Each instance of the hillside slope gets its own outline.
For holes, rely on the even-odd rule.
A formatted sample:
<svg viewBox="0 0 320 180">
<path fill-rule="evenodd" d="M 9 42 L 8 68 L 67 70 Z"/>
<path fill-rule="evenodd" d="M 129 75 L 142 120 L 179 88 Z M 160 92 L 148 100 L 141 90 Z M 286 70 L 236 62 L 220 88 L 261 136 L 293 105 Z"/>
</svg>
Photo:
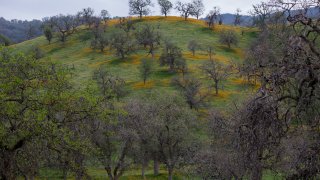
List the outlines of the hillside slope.
<svg viewBox="0 0 320 180">
<path fill-rule="evenodd" d="M 182 77 L 181 73 L 172 73 L 168 71 L 168 67 L 163 67 L 159 65 L 159 57 L 162 51 L 162 47 L 157 49 L 153 60 L 147 55 L 147 50 L 141 47 L 133 54 L 125 59 L 121 59 L 115 55 L 114 50 L 108 49 L 103 53 L 94 50 L 89 47 L 93 36 L 92 32 L 84 27 L 79 27 L 78 32 L 68 38 L 64 44 L 60 42 L 56 37 L 50 45 L 46 40 L 45 37 L 41 37 L 11 46 L 17 50 L 28 52 L 34 46 L 40 47 L 45 53 L 44 60 L 53 61 L 75 69 L 72 79 L 75 85 L 79 88 L 86 88 L 92 80 L 93 72 L 99 68 L 104 68 L 113 74 L 125 79 L 126 87 L 129 91 L 129 97 L 144 93 L 150 90 L 156 89 L 167 92 L 175 93 L 179 91 L 171 84 L 172 79 L 179 76 Z M 228 26 L 216 26 L 214 30 L 208 28 L 203 21 L 192 19 L 185 21 L 179 17 L 146 17 L 141 20 L 136 20 L 135 26 L 138 28 L 145 24 L 150 24 L 159 27 L 162 35 L 162 39 L 169 39 L 178 45 L 183 51 L 183 56 L 187 61 L 189 72 L 189 76 L 193 76 L 201 81 L 203 86 L 203 91 L 207 91 L 212 82 L 206 78 L 200 68 L 203 63 L 208 61 L 209 57 L 206 51 L 197 51 L 194 57 L 187 47 L 190 40 L 195 40 L 204 45 L 213 45 L 215 50 L 214 60 L 221 62 L 226 65 L 241 63 L 245 56 L 245 50 L 254 38 L 256 34 L 255 30 L 240 27 Z M 215 95 L 213 90 L 208 100 L 207 107 L 200 109 L 199 116 L 203 117 L 208 109 L 213 107 L 225 110 L 231 110 L 235 103 L 239 103 L 256 90 L 256 87 L 249 85 L 235 72 L 222 83 L 219 95 Z M 228 48 L 228 47 L 219 43 L 219 33 L 230 29 L 236 31 L 239 37 L 239 43 L 237 47 Z M 153 71 L 152 75 L 145 85 L 139 75 L 139 65 L 144 57 L 153 61 Z M 105 169 L 94 166 L 88 165 L 88 172 L 93 179 L 105 179 Z M 56 179 L 62 175 L 51 169 L 44 169 L 40 174 L 40 179 Z M 140 170 L 134 168 L 127 171 L 122 179 L 140 179 Z M 165 170 L 163 166 L 160 176 L 154 177 L 151 170 L 148 170 L 147 175 L 148 179 L 166 179 Z M 108 28 L 106 32 L 107 34 L 117 30 L 114 26 L 120 20 L 110 20 Z M 183 179 L 181 174 L 177 173 L 175 179 Z M 199 138 L 203 138 L 203 133 L 199 131 Z"/>
<path fill-rule="evenodd" d="M 105 68 L 113 74 L 122 77 L 126 82 L 128 89 L 132 90 L 129 96 L 152 89 L 160 89 L 166 91 L 177 91 L 171 84 L 172 77 L 181 76 L 179 73 L 172 73 L 168 72 L 168 68 L 159 66 L 158 59 L 162 51 L 161 47 L 157 49 L 153 65 L 153 74 L 144 86 L 139 74 L 139 65 L 142 58 L 149 58 L 146 50 L 142 47 L 135 53 L 123 60 L 116 56 L 113 50 L 108 49 L 103 53 L 90 49 L 90 43 L 93 37 L 92 32 L 82 27 L 77 33 L 68 38 L 67 42 L 63 44 L 56 39 L 49 45 L 45 38 L 41 37 L 15 45 L 14 47 L 21 50 L 26 51 L 32 46 L 38 46 L 45 51 L 45 58 L 53 60 L 55 62 L 61 63 L 75 68 L 75 74 L 73 78 L 76 85 L 82 88 L 92 79 L 93 72 L 100 67 Z M 210 85 L 210 81 L 206 79 L 199 67 L 201 64 L 209 59 L 208 54 L 204 51 L 197 51 L 195 57 L 187 48 L 189 40 L 197 40 L 201 45 L 210 44 L 214 46 L 215 50 L 215 54 L 214 59 L 225 64 L 240 63 L 244 57 L 244 51 L 248 46 L 249 42 L 254 38 L 255 34 L 254 30 L 246 28 L 222 25 L 216 27 L 214 30 L 208 29 L 204 21 L 192 19 L 185 21 L 179 17 L 161 17 L 155 16 L 153 17 L 144 17 L 142 21 L 137 20 L 135 27 L 138 27 L 146 23 L 159 27 L 162 35 L 162 39 L 169 39 L 178 45 L 183 51 L 183 55 L 187 60 L 190 75 L 201 79 L 203 86 L 206 87 Z M 216 107 L 225 108 L 230 102 L 242 99 L 248 94 L 255 90 L 236 75 L 232 75 L 223 83 L 222 88 L 218 96 L 213 95 L 210 98 L 210 104 Z M 239 45 L 230 49 L 226 46 L 219 44 L 219 33 L 229 29 L 236 31 L 239 37 Z M 109 27 L 106 33 L 110 33 L 117 30 L 113 26 L 120 21 L 116 19 L 109 22 Z"/>
</svg>

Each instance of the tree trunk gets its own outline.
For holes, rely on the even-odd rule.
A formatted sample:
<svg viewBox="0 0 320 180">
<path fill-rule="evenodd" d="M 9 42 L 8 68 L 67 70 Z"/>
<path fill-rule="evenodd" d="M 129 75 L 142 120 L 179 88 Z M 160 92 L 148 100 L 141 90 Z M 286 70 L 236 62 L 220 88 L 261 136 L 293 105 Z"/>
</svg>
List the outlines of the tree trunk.
<svg viewBox="0 0 320 180">
<path fill-rule="evenodd" d="M 63 169 L 63 179 L 66 180 L 67 180 L 68 176 L 68 171 L 65 169 Z"/>
<path fill-rule="evenodd" d="M 189 105 L 190 109 L 193 109 L 193 104 L 189 102 Z"/>
<path fill-rule="evenodd" d="M 154 161 L 154 169 L 153 167 L 154 171 L 154 176 L 158 176 L 159 174 L 159 163 L 157 158 L 155 156 Z"/>
<path fill-rule="evenodd" d="M 218 82 L 216 80 L 215 85 L 215 92 L 217 96 L 219 92 Z"/>
<path fill-rule="evenodd" d="M 114 180 L 113 176 L 112 175 L 108 173 L 108 176 L 110 180 Z"/>
<path fill-rule="evenodd" d="M 173 168 L 169 167 L 168 168 L 168 180 L 172 180 L 173 178 Z"/>
<path fill-rule="evenodd" d="M 111 168 L 107 167 L 105 167 L 105 169 L 107 172 L 107 174 L 109 178 L 109 180 L 114 180 L 115 178 L 113 176 Z"/>
<path fill-rule="evenodd" d="M 4 165 L 2 170 L 0 171 L 2 172 L 1 175 L 1 179 L 6 180 L 11 180 L 16 179 L 14 171 L 13 162 L 14 164 L 14 158 L 15 154 L 14 151 L 10 151 L 6 153 L 4 153 L 3 165 Z"/>
<path fill-rule="evenodd" d="M 63 179 L 66 180 L 67 180 L 68 175 L 68 171 L 65 167 L 63 170 Z"/>
<path fill-rule="evenodd" d="M 173 73 L 174 71 L 174 63 L 172 63 L 174 62 L 170 63 L 170 72 Z"/>
<path fill-rule="evenodd" d="M 154 52 L 153 47 L 151 50 L 152 59 L 153 61 L 155 56 Z"/>
<path fill-rule="evenodd" d="M 254 180 L 262 180 L 262 168 L 258 167 L 256 167 L 252 169 L 251 179 Z"/>
<path fill-rule="evenodd" d="M 142 164 L 141 175 L 144 180 L 145 178 L 145 171 L 148 164 L 149 163 L 145 160 L 143 160 Z"/>
<path fill-rule="evenodd" d="M 61 41 L 64 43 L 66 39 L 66 37 L 65 32 L 62 32 Z"/>
</svg>

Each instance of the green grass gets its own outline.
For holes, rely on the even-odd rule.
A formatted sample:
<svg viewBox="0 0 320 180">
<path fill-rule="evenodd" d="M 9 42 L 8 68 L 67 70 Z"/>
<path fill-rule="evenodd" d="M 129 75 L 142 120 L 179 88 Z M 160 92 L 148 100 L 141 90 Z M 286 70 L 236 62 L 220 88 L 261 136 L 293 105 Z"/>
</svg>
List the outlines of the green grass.
<svg viewBox="0 0 320 180">
<path fill-rule="evenodd" d="M 38 179 L 45 179 L 50 180 L 63 179 L 63 175 L 61 171 L 53 169 L 42 169 L 39 174 Z M 98 180 L 103 180 L 107 179 L 107 173 L 103 168 L 91 167 L 87 170 L 88 175 L 93 179 Z M 121 180 L 139 180 L 143 179 L 141 175 L 141 170 L 139 169 L 131 169 L 133 170 L 126 171 L 124 175 L 119 179 Z M 153 171 L 150 169 L 145 171 L 146 179 L 155 180 L 166 180 L 167 178 L 167 173 L 164 168 L 165 167 L 162 167 L 159 173 L 161 174 L 157 175 L 158 176 L 153 175 Z M 174 180 L 181 180 L 186 178 L 188 178 L 178 173 L 174 173 Z M 74 175 L 73 173 L 69 173 L 68 175 L 68 179 L 74 179 Z M 195 180 L 199 178 L 191 178 Z"/>
<path fill-rule="evenodd" d="M 63 176 L 61 171 L 52 169 L 41 169 L 40 174 L 37 179 L 43 179 L 52 180 L 63 179 Z M 87 172 L 90 177 L 95 180 L 103 180 L 107 179 L 107 175 L 106 171 L 102 168 L 93 167 L 89 167 Z M 131 169 L 133 170 L 126 171 L 124 175 L 119 179 L 121 180 L 142 180 L 141 171 L 140 169 Z M 148 180 L 167 180 L 167 173 L 164 168 L 163 166 L 160 170 L 160 174 L 157 176 L 153 176 L 153 172 L 150 168 L 145 172 L 146 178 Z M 265 171 L 265 172 L 262 179 L 265 180 L 280 180 L 284 178 L 279 174 L 276 174 L 271 171 Z M 196 180 L 200 180 L 202 179 L 198 177 L 188 176 L 184 176 L 180 173 L 175 173 L 173 179 L 176 180 L 184 180 L 189 179 Z M 74 180 L 74 174 L 70 173 L 68 175 L 68 179 L 72 180 L 73 178 Z M 248 178 L 243 178 L 246 179 Z"/>
<path fill-rule="evenodd" d="M 168 67 L 160 67 L 157 58 L 154 61 L 154 72 L 150 79 L 147 87 L 142 86 L 138 68 L 141 58 L 147 57 L 147 50 L 141 49 L 136 53 L 125 59 L 119 59 L 112 50 L 108 50 L 104 53 L 93 50 L 89 48 L 92 35 L 90 31 L 82 28 L 75 34 L 68 38 L 66 43 L 61 43 L 57 38 L 49 45 L 45 38 L 41 37 L 18 44 L 13 46 L 23 51 L 28 51 L 31 46 L 40 46 L 46 53 L 45 59 L 64 64 L 71 67 L 75 67 L 76 71 L 73 79 L 77 87 L 84 87 L 88 81 L 92 79 L 93 72 L 98 68 L 102 67 L 107 69 L 112 73 L 121 77 L 126 80 L 128 89 L 133 89 L 132 94 L 137 94 L 142 93 L 147 89 L 164 89 L 170 91 L 176 91 L 170 84 L 172 78 L 181 75 L 177 73 L 171 73 L 167 71 Z M 209 44 L 215 46 L 215 58 L 220 61 L 227 64 L 231 62 L 241 62 L 244 57 L 244 52 L 250 42 L 256 35 L 256 31 L 245 28 L 229 26 L 217 26 L 215 30 L 208 29 L 202 21 L 193 20 L 185 21 L 181 18 L 175 17 L 169 17 L 166 19 L 162 17 L 147 17 L 141 21 L 137 21 L 136 26 L 138 28 L 142 25 L 148 23 L 161 28 L 160 29 L 163 39 L 169 39 L 174 42 L 181 48 L 186 59 L 192 76 L 200 78 L 205 86 L 208 86 L 209 81 L 205 79 L 198 67 L 205 61 L 209 59 L 207 53 L 199 50 L 194 58 L 187 50 L 187 45 L 190 40 L 195 39 L 202 45 Z M 235 83 L 232 81 L 228 80 L 223 83 L 225 88 L 221 90 L 222 96 L 218 97 L 213 96 L 210 100 L 210 107 L 214 107 L 222 109 L 229 106 L 232 101 L 239 101 L 252 92 L 252 87 L 248 86 L 243 83 Z M 227 29 L 233 29 L 238 33 L 239 39 L 239 45 L 230 49 L 218 42 L 219 36 L 219 32 Z M 162 50 L 159 48 L 155 51 L 158 58 Z M 107 33 L 117 30 L 111 25 Z M 115 24 L 117 20 L 113 20 L 110 24 Z M 241 31 L 245 32 L 242 37 Z M 231 78 L 240 79 L 235 76 Z"/>
</svg>

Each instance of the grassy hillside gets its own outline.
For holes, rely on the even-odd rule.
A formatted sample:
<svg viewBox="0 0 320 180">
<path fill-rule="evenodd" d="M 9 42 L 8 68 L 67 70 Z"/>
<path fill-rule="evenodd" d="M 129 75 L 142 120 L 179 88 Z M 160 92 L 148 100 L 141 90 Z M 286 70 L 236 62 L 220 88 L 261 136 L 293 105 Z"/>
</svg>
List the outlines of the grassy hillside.
<svg viewBox="0 0 320 180">
<path fill-rule="evenodd" d="M 80 88 L 84 88 L 92 79 L 93 72 L 100 67 L 108 69 L 112 74 L 117 75 L 125 79 L 127 88 L 130 92 L 129 97 L 153 89 L 160 89 L 164 91 L 176 92 L 177 91 L 171 84 L 172 78 L 183 75 L 176 73 L 169 73 L 167 67 L 160 67 L 158 59 L 162 51 L 161 47 L 157 49 L 153 65 L 153 73 L 151 77 L 145 85 L 139 75 L 139 66 L 142 58 L 149 58 L 146 50 L 141 47 L 137 52 L 125 59 L 121 59 L 115 55 L 114 51 L 108 49 L 103 53 L 90 49 L 90 43 L 93 37 L 92 32 L 83 28 L 79 28 L 79 31 L 67 39 L 67 42 L 63 44 L 57 38 L 49 45 L 44 36 L 15 45 L 14 47 L 23 51 L 28 51 L 31 46 L 39 46 L 46 54 L 44 58 L 56 62 L 75 68 L 75 73 L 73 77 L 74 84 Z M 200 79 L 205 88 L 211 83 L 205 77 L 199 67 L 201 64 L 209 59 L 208 54 L 204 51 L 197 51 L 195 57 L 187 49 L 187 45 L 190 40 L 196 40 L 201 44 L 212 44 L 215 48 L 215 52 L 214 59 L 225 64 L 240 63 L 244 60 L 245 50 L 249 46 L 250 41 L 254 39 L 256 32 L 251 29 L 240 27 L 217 25 L 214 30 L 208 28 L 203 21 L 191 19 L 187 21 L 179 17 L 146 17 L 141 20 L 137 20 L 136 27 L 140 26 L 147 23 L 160 27 L 162 38 L 169 39 L 177 44 L 183 51 L 183 55 L 187 60 L 188 68 L 190 71 L 190 75 Z M 255 91 L 256 87 L 246 84 L 246 82 L 236 74 L 229 77 L 223 84 L 223 87 L 218 96 L 214 95 L 213 89 L 208 101 L 209 107 L 201 110 L 200 112 L 204 112 L 211 107 L 215 107 L 224 110 L 229 110 L 233 103 L 239 103 L 249 94 Z M 219 43 L 219 33 L 228 29 L 232 29 L 236 31 L 239 37 L 239 45 L 230 49 L 226 46 Z M 95 168 L 89 169 L 89 173 L 94 177 L 104 179 L 106 172 L 102 169 Z M 140 170 L 132 170 L 126 173 L 124 179 L 139 179 Z M 119 20 L 110 20 L 107 34 L 117 30 L 114 26 Z M 58 177 L 55 173 L 51 171 L 42 173 L 54 177 Z M 166 179 L 165 175 L 154 178 L 157 179 Z"/>
<path fill-rule="evenodd" d="M 171 91 L 175 90 L 170 84 L 172 77 L 180 75 L 175 73 L 169 73 L 166 67 L 160 67 L 158 61 L 162 49 L 157 49 L 154 64 L 154 70 L 153 74 L 145 86 L 139 76 L 138 68 L 142 57 L 147 59 L 147 51 L 142 48 L 125 60 L 118 58 L 112 50 L 107 50 L 104 54 L 90 48 L 90 42 L 92 38 L 92 33 L 88 30 L 82 29 L 75 34 L 68 38 L 67 42 L 63 44 L 57 38 L 49 45 L 45 38 L 41 37 L 15 45 L 19 49 L 27 51 L 31 45 L 36 45 L 40 47 L 44 50 L 46 54 L 45 58 L 67 65 L 76 69 L 74 81 L 80 88 L 91 79 L 94 70 L 100 67 L 106 68 L 112 73 L 125 79 L 127 84 L 128 88 L 134 90 L 131 94 L 140 93 L 146 90 L 155 88 Z M 159 27 L 163 38 L 172 40 L 183 50 L 183 54 L 187 61 L 191 75 L 203 80 L 204 86 L 208 84 L 199 68 L 200 65 L 209 58 L 206 52 L 198 51 L 194 57 L 187 49 L 188 42 L 193 39 L 197 40 L 201 44 L 210 44 L 214 45 L 216 54 L 213 59 L 227 64 L 241 62 L 244 57 L 244 51 L 255 34 L 254 30 L 240 27 L 228 26 L 224 25 L 216 26 L 215 30 L 208 29 L 203 21 L 192 19 L 185 21 L 179 17 L 145 17 L 143 20 L 136 23 L 136 28 L 143 24 L 148 23 Z M 223 89 L 218 97 L 212 96 L 212 105 L 219 107 L 225 107 L 229 102 L 239 99 L 252 90 L 252 88 L 248 87 L 243 81 L 236 76 L 232 76 L 227 81 L 223 83 Z M 238 34 L 240 41 L 239 45 L 230 49 L 218 42 L 219 33 L 228 29 L 234 29 Z M 118 23 L 117 19 L 109 21 L 109 28 L 107 33 L 115 31 L 114 24 Z M 245 32 L 241 36 L 241 31 Z"/>
</svg>

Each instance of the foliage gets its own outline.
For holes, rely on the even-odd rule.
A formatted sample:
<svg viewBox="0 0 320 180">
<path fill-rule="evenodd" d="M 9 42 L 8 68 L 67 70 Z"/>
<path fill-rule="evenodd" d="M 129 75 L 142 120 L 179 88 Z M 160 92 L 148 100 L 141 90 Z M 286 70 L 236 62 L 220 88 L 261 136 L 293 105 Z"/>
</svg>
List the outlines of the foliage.
<svg viewBox="0 0 320 180">
<path fill-rule="evenodd" d="M 0 48 L 0 54 L 1 72 L 0 76 L 1 86 L 0 102 L 1 110 L 1 137 L 0 172 L 1 178 L 8 179 L 15 179 L 19 173 L 23 173 L 24 176 L 33 178 L 39 169 L 39 164 L 52 155 L 56 153 L 68 164 L 67 168 L 79 175 L 85 173 L 82 168 L 80 162 L 70 156 L 63 156 L 71 152 L 78 153 L 79 157 L 84 155 L 89 151 L 90 147 L 86 136 L 79 137 L 80 133 L 84 135 L 85 129 L 81 125 L 88 119 L 84 118 L 89 112 L 86 109 L 85 100 L 75 96 L 68 81 L 68 71 L 54 64 L 46 64 L 29 56 L 14 52 L 6 48 Z M 30 163 L 26 167 L 25 163 Z M 34 149 L 31 147 L 39 147 Z"/>
<path fill-rule="evenodd" d="M 27 32 L 30 27 L 32 27 L 32 37 L 37 37 L 41 35 L 42 35 L 41 24 L 42 26 L 42 21 L 38 20 L 33 20 L 29 21 L 25 20 L 19 20 L 15 19 L 9 20 L 4 19 L 6 18 L 0 17 L 0 34 L 9 38 L 12 42 L 13 43 L 19 43 L 29 39 L 28 36 Z"/>
<path fill-rule="evenodd" d="M 0 45 L 8 46 L 12 43 L 10 39 L 9 38 L 5 36 L 0 34 Z"/>
<path fill-rule="evenodd" d="M 44 34 L 49 43 L 50 44 L 53 37 L 53 33 L 51 28 L 47 26 L 44 28 Z"/>
</svg>

